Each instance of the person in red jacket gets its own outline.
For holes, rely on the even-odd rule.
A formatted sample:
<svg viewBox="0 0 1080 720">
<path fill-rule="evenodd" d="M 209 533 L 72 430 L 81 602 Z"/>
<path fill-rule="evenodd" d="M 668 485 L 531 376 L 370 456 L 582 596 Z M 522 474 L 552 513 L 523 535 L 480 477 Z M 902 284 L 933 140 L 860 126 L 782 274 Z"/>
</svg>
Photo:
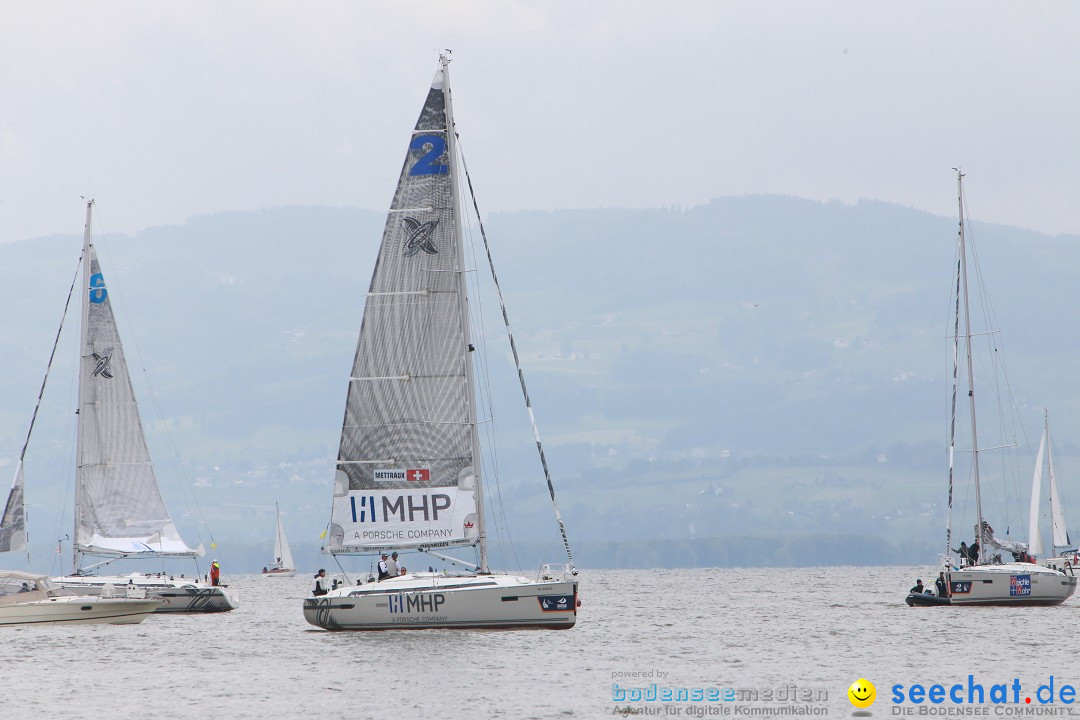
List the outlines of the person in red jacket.
<svg viewBox="0 0 1080 720">
<path fill-rule="evenodd" d="M 210 582 L 212 586 L 218 586 L 220 579 L 220 566 L 217 560 L 215 558 L 210 567 Z"/>
</svg>

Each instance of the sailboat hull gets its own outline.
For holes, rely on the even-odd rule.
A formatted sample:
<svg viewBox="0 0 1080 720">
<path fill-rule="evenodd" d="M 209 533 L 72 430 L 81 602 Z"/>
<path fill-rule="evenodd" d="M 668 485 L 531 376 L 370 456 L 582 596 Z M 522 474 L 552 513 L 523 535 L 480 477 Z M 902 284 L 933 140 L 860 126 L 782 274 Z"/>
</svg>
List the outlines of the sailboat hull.
<svg viewBox="0 0 1080 720">
<path fill-rule="evenodd" d="M 273 570 L 269 570 L 261 574 L 264 577 L 290 578 L 295 576 L 295 571 L 291 569 L 277 569 Z"/>
<path fill-rule="evenodd" d="M 570 629 L 577 622 L 578 586 L 576 581 L 535 581 L 525 577 L 506 575 L 483 575 L 472 577 L 451 577 L 425 574 L 404 576 L 354 587 L 338 588 L 325 596 L 305 599 L 304 616 L 310 624 L 329 630 L 473 629 Z"/>
<path fill-rule="evenodd" d="M 101 595 L 109 585 L 116 591 L 132 587 L 136 592 L 144 592 L 147 598 L 161 601 L 155 612 L 205 613 L 226 612 L 240 607 L 238 595 L 229 591 L 226 586 L 214 586 L 184 578 L 177 580 L 164 576 L 133 574 L 125 576 L 70 576 L 53 578 L 53 582 L 65 588 L 93 595 Z"/>
<path fill-rule="evenodd" d="M 969 605 L 992 606 L 1051 606 L 1061 604 L 1073 594 L 1076 588 L 1076 577 L 1028 563 L 1009 563 L 1000 565 L 983 565 L 944 572 L 950 593 L 948 598 L 911 594 L 906 599 L 908 606 L 956 606 Z"/>
</svg>

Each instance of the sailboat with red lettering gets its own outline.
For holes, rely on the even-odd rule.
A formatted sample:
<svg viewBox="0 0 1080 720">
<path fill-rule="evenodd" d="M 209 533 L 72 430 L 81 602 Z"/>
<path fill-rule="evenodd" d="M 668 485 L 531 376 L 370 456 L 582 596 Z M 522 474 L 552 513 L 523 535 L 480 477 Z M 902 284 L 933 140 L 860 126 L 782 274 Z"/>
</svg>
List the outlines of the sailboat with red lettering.
<svg viewBox="0 0 1080 720">
<path fill-rule="evenodd" d="M 959 214 L 959 226 L 954 280 L 955 290 L 951 328 L 952 381 L 948 455 L 948 497 L 945 548 L 937 584 L 937 592 L 911 590 L 905 601 L 910 606 L 971 605 L 1004 605 L 1031 606 L 1060 604 L 1072 595 L 1076 587 L 1077 577 L 1032 562 L 1027 544 L 998 536 L 985 517 L 982 501 L 981 461 L 985 450 L 979 447 L 978 441 L 973 351 L 973 333 L 969 303 L 968 244 L 964 220 L 963 172 L 957 171 Z M 958 403 L 961 376 L 966 378 L 970 432 L 970 472 L 974 493 L 974 541 L 970 548 L 962 543 L 960 556 L 954 563 L 952 534 L 955 466 L 957 455 Z M 1001 557 L 1007 552 L 1015 561 L 1005 563 Z M 992 332 L 979 332 L 980 337 L 989 337 Z"/>
</svg>

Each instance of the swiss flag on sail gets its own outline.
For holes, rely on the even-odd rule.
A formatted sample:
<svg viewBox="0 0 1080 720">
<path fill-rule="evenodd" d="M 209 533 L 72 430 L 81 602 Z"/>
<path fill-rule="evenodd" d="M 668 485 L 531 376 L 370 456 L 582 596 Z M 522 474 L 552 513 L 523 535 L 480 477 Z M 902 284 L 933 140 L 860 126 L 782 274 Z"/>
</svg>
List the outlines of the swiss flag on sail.
<svg viewBox="0 0 1080 720">
<path fill-rule="evenodd" d="M 430 480 L 430 469 L 410 469 L 406 471 L 407 481 L 418 482 L 426 482 Z"/>
</svg>

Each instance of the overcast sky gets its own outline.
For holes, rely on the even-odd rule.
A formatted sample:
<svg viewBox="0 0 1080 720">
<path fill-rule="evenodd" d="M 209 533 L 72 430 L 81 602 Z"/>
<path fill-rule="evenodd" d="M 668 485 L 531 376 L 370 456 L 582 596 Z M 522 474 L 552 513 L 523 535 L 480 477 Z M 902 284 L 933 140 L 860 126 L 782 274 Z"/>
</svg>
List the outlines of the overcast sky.
<svg viewBox="0 0 1080 720">
<path fill-rule="evenodd" d="M 806 2 L 637 1 L 367 2 L 120 2 L 97 0 L 88 3 L 8 2 L 0 28 L 0 242 L 82 230 L 81 194 L 97 197 L 97 231 L 128 232 L 221 210 L 312 204 L 386 209 L 441 47 L 454 50 L 451 74 L 459 132 L 484 212 L 562 208 L 689 206 L 723 195 L 778 193 L 823 200 L 875 199 L 955 215 L 953 166 L 962 164 L 973 218 L 1057 233 L 1080 233 L 1080 2 L 814 0 Z"/>
</svg>

